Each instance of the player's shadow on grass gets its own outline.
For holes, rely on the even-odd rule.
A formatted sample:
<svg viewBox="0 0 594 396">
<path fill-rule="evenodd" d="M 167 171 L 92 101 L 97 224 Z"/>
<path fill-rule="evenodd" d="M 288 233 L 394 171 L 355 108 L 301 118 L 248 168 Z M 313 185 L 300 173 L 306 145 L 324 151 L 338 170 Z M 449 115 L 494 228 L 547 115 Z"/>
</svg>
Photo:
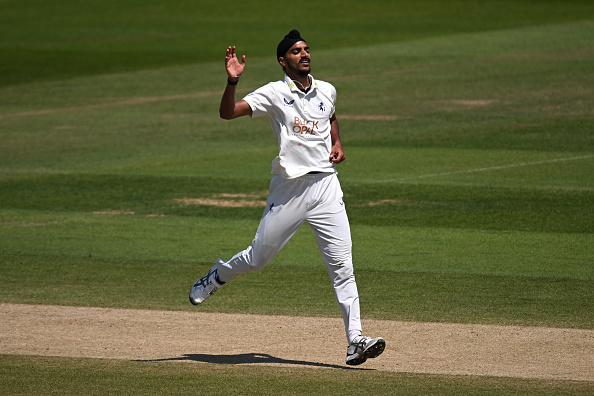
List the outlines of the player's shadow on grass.
<svg viewBox="0 0 594 396">
<path fill-rule="evenodd" d="M 305 366 L 320 367 L 340 369 L 373 370 L 369 369 L 354 367 L 336 365 L 316 362 L 282 359 L 268 354 L 252 353 L 243 353 L 245 354 L 225 355 L 193 354 L 185 354 L 181 357 L 160 359 L 144 360 L 136 360 L 141 361 L 163 362 L 168 361 L 193 361 L 216 364 L 234 365 L 247 364 L 283 364 Z"/>
</svg>

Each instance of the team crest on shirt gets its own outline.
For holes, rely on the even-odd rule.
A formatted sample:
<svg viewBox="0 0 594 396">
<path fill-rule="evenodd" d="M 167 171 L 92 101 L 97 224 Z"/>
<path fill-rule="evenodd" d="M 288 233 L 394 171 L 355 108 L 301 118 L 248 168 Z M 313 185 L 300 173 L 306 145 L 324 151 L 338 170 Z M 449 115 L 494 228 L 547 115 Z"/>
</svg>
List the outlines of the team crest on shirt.
<svg viewBox="0 0 594 396">
<path fill-rule="evenodd" d="M 320 102 L 318 106 L 318 110 L 321 112 L 325 112 L 326 110 L 325 106 L 323 102 Z"/>
<path fill-rule="evenodd" d="M 292 107 L 295 101 L 296 100 L 291 100 L 289 101 L 285 98 L 283 98 L 284 104 L 285 106 L 289 106 Z"/>
</svg>

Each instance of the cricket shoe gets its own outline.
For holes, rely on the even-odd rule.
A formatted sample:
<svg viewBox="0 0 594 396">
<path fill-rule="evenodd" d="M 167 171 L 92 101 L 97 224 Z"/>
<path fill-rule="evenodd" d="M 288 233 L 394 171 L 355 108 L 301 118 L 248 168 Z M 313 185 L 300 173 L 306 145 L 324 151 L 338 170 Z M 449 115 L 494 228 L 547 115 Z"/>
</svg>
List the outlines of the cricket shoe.
<svg viewBox="0 0 594 396">
<path fill-rule="evenodd" d="M 347 350 L 346 365 L 359 365 L 365 362 L 369 358 L 376 358 L 385 350 L 385 341 L 382 337 L 372 338 L 363 336 L 359 336 L 348 346 Z"/>
<path fill-rule="evenodd" d="M 198 305 L 200 304 L 213 294 L 221 287 L 226 283 L 219 280 L 217 264 L 223 262 L 220 258 L 216 264 L 212 267 L 206 275 L 196 281 L 191 288 L 189 295 L 190 302 L 194 305 Z"/>
</svg>

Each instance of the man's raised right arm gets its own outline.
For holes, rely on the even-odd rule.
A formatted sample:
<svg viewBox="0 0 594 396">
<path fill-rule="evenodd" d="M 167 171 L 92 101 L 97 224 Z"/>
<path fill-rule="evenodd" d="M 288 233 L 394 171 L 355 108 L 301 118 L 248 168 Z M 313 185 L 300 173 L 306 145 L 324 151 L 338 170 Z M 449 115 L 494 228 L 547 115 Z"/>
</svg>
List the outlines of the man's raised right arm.
<svg viewBox="0 0 594 396">
<path fill-rule="evenodd" d="M 228 47 L 225 60 L 225 63 L 228 76 L 228 83 L 223 94 L 219 110 L 220 117 L 227 120 L 252 114 L 252 110 L 248 103 L 244 100 L 235 101 L 235 96 L 236 86 L 243 71 L 245 66 L 245 55 L 243 55 L 241 63 L 240 64 L 235 53 L 235 47 Z"/>
</svg>

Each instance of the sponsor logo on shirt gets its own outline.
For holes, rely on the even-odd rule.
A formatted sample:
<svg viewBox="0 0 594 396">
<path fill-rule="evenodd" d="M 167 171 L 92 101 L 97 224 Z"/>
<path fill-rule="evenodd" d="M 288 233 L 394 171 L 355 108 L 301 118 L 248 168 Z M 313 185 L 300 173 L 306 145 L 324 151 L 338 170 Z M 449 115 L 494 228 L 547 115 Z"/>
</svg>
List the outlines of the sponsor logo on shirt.
<svg viewBox="0 0 594 396">
<path fill-rule="evenodd" d="M 316 131 L 319 131 L 319 127 L 318 125 L 319 121 L 307 120 L 303 120 L 298 117 L 294 117 L 294 125 L 292 131 L 296 134 L 309 134 L 314 135 Z"/>
<path fill-rule="evenodd" d="M 295 101 L 296 100 L 291 100 L 289 101 L 285 98 L 283 98 L 284 102 L 285 107 L 286 106 L 288 106 L 292 107 Z"/>
</svg>

